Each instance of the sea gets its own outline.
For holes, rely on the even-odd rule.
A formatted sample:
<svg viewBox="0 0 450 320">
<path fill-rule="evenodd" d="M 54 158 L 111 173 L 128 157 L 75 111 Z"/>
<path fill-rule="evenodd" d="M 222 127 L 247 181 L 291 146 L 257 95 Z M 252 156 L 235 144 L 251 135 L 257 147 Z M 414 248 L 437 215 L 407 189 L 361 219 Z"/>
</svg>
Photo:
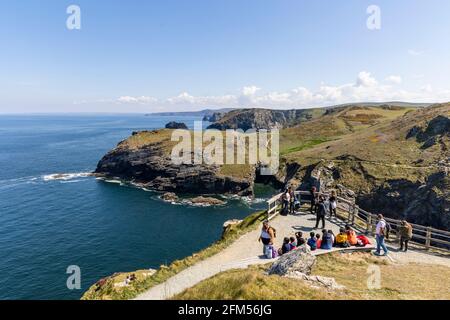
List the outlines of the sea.
<svg viewBox="0 0 450 320">
<path fill-rule="evenodd" d="M 220 238 L 223 224 L 228 219 L 241 219 L 253 212 L 265 208 L 265 200 L 275 192 L 269 186 L 257 185 L 255 199 L 234 197 L 225 198 L 226 206 L 200 207 L 173 204 L 162 201 L 159 193 L 129 185 L 120 181 L 103 181 L 89 175 L 94 170 L 101 157 L 134 131 L 162 128 L 169 121 L 182 121 L 192 128 L 198 117 L 186 116 L 163 116 L 136 114 L 38 114 L 34 115 L 0 115 L 0 299 L 35 299 L 39 300 L 60 299 L 64 300 L 79 299 L 90 286 L 103 277 L 119 272 L 156 268 L 187 256 L 208 246 Z M 81 288 L 73 287 L 72 276 L 75 269 L 79 270 Z"/>
</svg>

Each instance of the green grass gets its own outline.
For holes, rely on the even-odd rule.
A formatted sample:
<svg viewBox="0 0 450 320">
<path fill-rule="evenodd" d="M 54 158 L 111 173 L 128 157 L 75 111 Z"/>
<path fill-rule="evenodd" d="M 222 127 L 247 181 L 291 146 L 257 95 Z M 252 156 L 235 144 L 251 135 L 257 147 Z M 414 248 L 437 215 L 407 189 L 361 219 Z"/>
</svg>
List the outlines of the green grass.
<svg viewBox="0 0 450 320">
<path fill-rule="evenodd" d="M 321 144 L 325 142 L 331 141 L 331 139 L 325 138 L 317 138 L 309 140 L 308 140 L 297 146 L 288 148 L 280 152 L 281 156 L 291 153 L 298 152 L 307 149 L 312 148 L 317 145 Z"/>
<path fill-rule="evenodd" d="M 346 286 L 344 290 L 328 290 L 321 288 L 314 288 L 302 280 L 288 278 L 275 275 L 268 276 L 265 271 L 269 266 L 253 266 L 247 269 L 226 271 L 204 281 L 174 297 L 174 299 L 187 300 L 199 300 L 203 299 L 216 300 L 321 300 L 390 300 L 413 299 L 450 299 L 449 283 L 450 275 L 450 268 L 438 265 L 412 264 L 393 264 L 387 259 L 375 257 L 368 253 L 358 253 L 346 254 L 337 253 L 323 255 L 318 257 L 312 273 L 316 275 L 334 278 L 338 284 Z M 368 268 L 371 264 L 379 267 L 381 272 L 381 287 L 377 289 L 369 289 L 367 285 L 368 277 Z"/>
<path fill-rule="evenodd" d="M 95 284 L 86 291 L 81 299 L 84 300 L 124 300 L 131 299 L 151 288 L 165 281 L 171 277 L 191 266 L 218 253 L 233 243 L 238 238 L 242 235 L 252 230 L 261 224 L 267 217 L 266 211 L 260 211 L 246 217 L 240 224 L 234 225 L 230 225 L 225 231 L 221 239 L 205 249 L 181 260 L 177 260 L 173 262 L 168 266 L 161 266 L 154 275 L 145 277 L 144 273 L 149 272 L 144 270 L 116 274 L 107 278 L 106 283 L 99 289 Z M 117 288 L 113 284 L 122 282 L 127 275 L 135 274 L 138 278 L 132 284 L 126 287 Z"/>
</svg>

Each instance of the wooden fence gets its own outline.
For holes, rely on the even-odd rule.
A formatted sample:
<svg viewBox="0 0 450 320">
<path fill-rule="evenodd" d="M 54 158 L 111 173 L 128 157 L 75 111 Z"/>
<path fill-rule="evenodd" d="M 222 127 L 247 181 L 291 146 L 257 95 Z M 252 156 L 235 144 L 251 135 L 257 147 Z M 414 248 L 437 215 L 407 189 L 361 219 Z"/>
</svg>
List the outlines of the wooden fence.
<svg viewBox="0 0 450 320">
<path fill-rule="evenodd" d="M 338 218 L 350 225 L 355 226 L 369 235 L 374 235 L 377 221 L 377 215 L 364 210 L 360 208 L 353 202 L 337 196 L 338 208 Z M 411 224 L 413 228 L 413 236 L 410 242 L 423 246 L 427 249 L 436 249 L 450 252 L 450 232 L 420 225 L 415 224 Z M 267 211 L 269 222 L 280 213 L 282 193 L 276 195 L 267 201 L 268 207 Z M 300 203 L 309 203 L 311 195 L 309 191 L 295 191 L 295 194 Z M 385 219 L 390 225 L 394 234 L 398 237 L 398 231 L 402 221 L 385 217 Z M 329 194 L 320 194 L 327 196 Z"/>
</svg>

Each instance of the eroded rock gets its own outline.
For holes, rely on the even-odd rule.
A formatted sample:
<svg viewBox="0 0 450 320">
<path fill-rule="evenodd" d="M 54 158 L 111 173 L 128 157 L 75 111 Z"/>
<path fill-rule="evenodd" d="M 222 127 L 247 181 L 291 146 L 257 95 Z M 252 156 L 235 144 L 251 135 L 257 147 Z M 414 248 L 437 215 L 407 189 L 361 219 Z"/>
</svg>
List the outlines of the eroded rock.
<svg viewBox="0 0 450 320">
<path fill-rule="evenodd" d="M 305 245 L 304 245 L 280 257 L 271 267 L 268 272 L 269 276 L 270 275 L 274 274 L 282 276 L 292 272 L 297 272 L 302 273 L 307 275 L 311 274 L 312 267 L 313 267 L 316 261 L 316 257 L 312 255 L 309 248 Z"/>
</svg>

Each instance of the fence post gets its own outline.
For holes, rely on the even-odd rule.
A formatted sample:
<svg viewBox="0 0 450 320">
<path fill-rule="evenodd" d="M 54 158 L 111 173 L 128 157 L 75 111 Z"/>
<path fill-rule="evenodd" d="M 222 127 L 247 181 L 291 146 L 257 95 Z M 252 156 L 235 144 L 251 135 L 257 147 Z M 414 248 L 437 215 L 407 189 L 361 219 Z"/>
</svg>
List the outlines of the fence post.
<svg viewBox="0 0 450 320">
<path fill-rule="evenodd" d="M 432 236 L 431 231 L 431 227 L 427 227 L 426 232 L 426 239 L 425 246 L 427 250 L 430 249 L 431 243 L 431 238 Z"/>
<path fill-rule="evenodd" d="M 351 223 L 352 227 L 355 223 L 355 218 L 358 214 L 359 212 L 359 208 L 356 204 L 354 207 L 352 218 Z"/>
<path fill-rule="evenodd" d="M 372 234 L 371 230 L 372 232 L 372 215 L 369 213 L 367 216 L 367 221 L 366 232 L 369 236 L 370 235 Z"/>
</svg>

